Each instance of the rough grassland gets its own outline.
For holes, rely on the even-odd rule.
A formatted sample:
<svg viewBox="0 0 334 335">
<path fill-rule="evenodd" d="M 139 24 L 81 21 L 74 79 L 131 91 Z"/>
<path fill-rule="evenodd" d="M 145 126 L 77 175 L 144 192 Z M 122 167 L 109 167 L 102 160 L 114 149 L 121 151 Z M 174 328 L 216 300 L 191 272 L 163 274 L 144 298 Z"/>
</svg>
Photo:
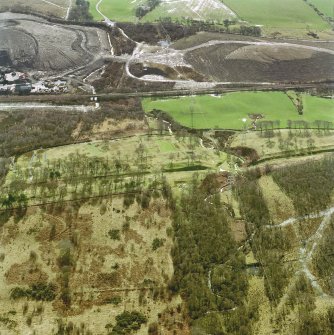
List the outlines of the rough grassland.
<svg viewBox="0 0 334 335">
<path fill-rule="evenodd" d="M 50 0 L 46 1 L 38 0 L 28 0 L 30 1 L 22 0 L 0 0 L 0 10 L 10 7 L 18 6 L 27 7 L 31 8 L 32 11 L 48 15 L 51 14 L 55 16 L 61 17 L 65 17 L 69 4 L 69 0 Z"/>
<path fill-rule="evenodd" d="M 96 141 L 85 143 L 69 145 L 26 153 L 18 158 L 16 168 L 26 174 L 33 166 L 34 174 L 47 166 L 51 166 L 58 160 L 64 161 L 69 159 L 79 153 L 90 159 L 99 159 L 104 158 L 112 161 L 117 157 L 122 161 L 128 163 L 128 169 L 122 172 L 123 179 L 126 180 L 137 173 L 139 164 L 137 158 L 139 149 L 143 151 L 147 165 L 142 169 L 147 176 L 143 181 L 143 185 L 148 185 L 155 174 L 164 171 L 167 179 L 172 186 L 177 185 L 191 179 L 193 172 L 193 168 L 197 169 L 200 175 L 205 174 L 209 171 L 216 171 L 222 166 L 228 170 L 229 168 L 226 161 L 226 153 L 221 152 L 217 153 L 201 146 L 198 141 L 194 140 L 191 145 L 188 137 L 178 139 L 174 136 L 169 135 L 161 136 L 135 136 L 115 141 Z M 35 188 L 36 184 L 30 182 L 24 190 L 30 204 L 41 204 L 40 192 L 36 197 Z M 91 197 L 99 194 L 99 185 L 107 181 L 111 177 L 101 175 L 93 181 L 92 179 Z M 5 187 L 25 176 L 18 177 L 15 171 L 11 170 L 8 174 L 5 183 Z M 68 185 L 68 191 L 65 199 L 71 199 L 72 194 L 76 192 L 74 185 Z M 53 201 L 51 193 L 43 194 L 43 202 L 48 201 Z M 83 183 L 79 181 L 80 187 L 83 187 Z M 116 173 L 112 171 L 108 174 Z M 195 150 L 194 154 L 191 150 Z"/>
<path fill-rule="evenodd" d="M 318 10 L 324 14 L 330 17 L 334 17 L 334 2 L 331 0 L 310 0 L 310 2 L 318 8 Z"/>
<path fill-rule="evenodd" d="M 266 27 L 271 27 L 280 28 L 280 27 L 296 29 L 304 29 L 308 26 L 312 29 L 324 29 L 329 27 L 303 0 L 279 0 L 281 1 L 273 0 L 225 0 L 226 5 L 238 14 L 240 18 L 254 24 L 262 25 Z"/>
<path fill-rule="evenodd" d="M 275 223 L 279 223 L 295 215 L 294 207 L 291 200 L 281 189 L 273 180 L 272 176 L 268 175 L 269 176 L 264 176 L 259 179 L 259 183 L 268 207 L 269 212 Z"/>
<path fill-rule="evenodd" d="M 334 136 L 333 132 L 323 134 L 323 132 L 320 133 L 316 130 L 310 130 L 307 137 L 303 130 L 301 131 L 297 130 L 292 132 L 293 137 L 289 136 L 289 130 L 285 129 L 281 129 L 279 138 L 276 136 L 270 139 L 264 137 L 260 137 L 260 132 L 249 132 L 245 135 L 239 134 L 235 136 L 231 145 L 232 147 L 245 146 L 255 149 L 261 158 L 265 158 L 274 157 L 283 153 L 289 154 L 287 153 L 296 154 L 304 150 L 310 151 L 325 150 L 332 150 L 334 147 Z"/>
<path fill-rule="evenodd" d="M 115 324 L 115 316 L 126 310 L 138 310 L 148 318 L 148 322 L 135 334 L 142 335 L 147 334 L 148 323 L 158 320 L 158 312 L 163 314 L 166 307 L 173 307 L 180 302 L 180 298 L 175 296 L 170 303 L 160 296 L 153 298 L 152 290 L 141 289 L 147 287 L 166 287 L 173 273 L 173 265 L 171 257 L 172 239 L 166 234 L 171 227 L 170 213 L 162 199 L 152 200 L 149 208 L 142 210 L 136 203 L 127 209 L 123 208 L 123 199 L 114 197 L 113 199 L 105 199 L 99 204 L 84 203 L 79 209 L 69 207 L 60 214 L 36 208 L 28 210 L 23 219 L 15 220 L 12 216 L 2 227 L 1 253 L 5 256 L 1 263 L 0 282 L 0 290 L 2 301 L 0 308 L 0 320 L 1 333 L 12 335 L 17 334 L 54 334 L 57 328 L 57 320 L 66 315 L 66 322 L 71 322 L 78 327 L 84 322 L 87 334 L 89 330 L 94 334 L 106 334 L 105 325 L 109 323 Z M 44 302 L 39 315 L 34 312 L 39 304 L 37 302 L 20 299 L 14 301 L 9 298 L 10 289 L 16 286 L 24 287 L 41 281 L 51 282 L 57 285 L 55 302 Z M 69 272 L 69 287 L 72 299 L 70 311 L 63 307 L 60 299 L 62 271 L 58 266 L 57 258 L 62 249 L 71 247 L 71 254 L 77 266 Z M 163 246 L 152 252 L 153 238 L 163 239 Z M 111 239 L 108 232 L 112 229 L 117 229 L 120 233 L 119 241 Z M 56 237 L 49 239 L 51 225 L 55 225 Z M 75 247 L 70 241 L 74 235 L 79 236 Z M 71 215 L 67 215 L 71 210 L 76 211 L 76 219 L 72 221 Z M 119 299 L 119 304 L 110 304 L 110 300 L 115 297 Z M 28 255 L 33 251 L 36 255 L 36 262 Z M 25 303 L 28 307 L 26 314 L 21 312 Z M 31 315 L 32 322 L 29 326 L 25 320 Z M 4 323 L 5 317 L 13 321 Z M 129 228 L 123 228 L 126 222 Z M 7 313 L 14 310 L 18 313 Z M 99 207 L 104 208 L 102 213 Z"/>
</svg>

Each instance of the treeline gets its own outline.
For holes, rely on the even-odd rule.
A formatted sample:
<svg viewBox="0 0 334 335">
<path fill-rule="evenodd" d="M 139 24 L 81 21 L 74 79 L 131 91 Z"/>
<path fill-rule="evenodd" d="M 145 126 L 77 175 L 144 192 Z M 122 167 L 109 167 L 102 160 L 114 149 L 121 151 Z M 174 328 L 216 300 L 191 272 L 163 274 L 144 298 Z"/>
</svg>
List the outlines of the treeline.
<svg viewBox="0 0 334 335">
<path fill-rule="evenodd" d="M 329 132 L 327 131 L 332 130 L 334 126 L 333 122 L 329 121 L 321 120 L 316 120 L 312 122 L 310 122 L 303 120 L 288 120 L 286 125 L 287 129 L 293 130 L 301 130 L 316 129 L 320 132 L 321 130 Z M 278 129 L 280 128 L 281 122 L 280 120 L 263 120 L 259 121 L 256 121 L 254 124 L 256 125 L 256 129 L 258 129 L 262 132 L 271 130 Z"/>
<path fill-rule="evenodd" d="M 147 5 L 140 5 L 140 6 L 136 8 L 135 14 L 137 18 L 141 19 L 143 17 L 148 13 L 151 11 L 153 11 L 161 2 L 161 0 L 148 0 L 146 4 Z"/>
<path fill-rule="evenodd" d="M 192 326 L 204 332 L 210 331 L 211 334 L 223 334 L 224 329 L 228 329 L 228 334 L 243 335 L 251 334 L 251 325 L 248 315 L 254 311 L 249 311 L 246 302 L 248 287 L 247 276 L 245 270 L 245 258 L 237 248 L 236 243 L 231 234 L 226 215 L 218 197 L 210 198 L 210 201 L 205 201 L 205 194 L 200 190 L 198 181 L 195 177 L 188 190 L 183 193 L 176 209 L 173 222 L 175 235 L 175 245 L 172 253 L 175 270 L 170 289 L 176 293 L 180 293 L 185 301 Z"/>
<path fill-rule="evenodd" d="M 47 111 L 35 110 L 29 114 L 25 110 L 19 111 L 3 113 L 4 116 L 0 123 L 0 157 L 7 158 L 16 155 L 22 154 L 29 151 L 43 147 L 51 147 L 75 142 L 76 140 L 72 135 L 80 122 L 80 135 L 83 137 L 88 136 L 94 125 L 104 121 L 107 117 L 117 120 L 127 119 L 140 120 L 144 119 L 144 113 L 142 110 L 138 99 L 121 99 L 98 110 L 88 113 L 77 112 Z M 3 165 L 0 161 L 0 172 Z"/>
<path fill-rule="evenodd" d="M 160 17 L 158 21 L 163 24 L 166 24 L 174 22 L 177 24 L 181 24 L 186 26 L 190 26 L 199 31 L 216 32 L 223 33 L 225 32 L 233 34 L 239 34 L 247 36 L 251 36 L 260 37 L 262 33 L 261 27 L 257 26 L 245 25 L 237 26 L 237 21 L 233 20 L 223 20 L 223 22 L 217 22 L 213 20 L 208 21 L 192 19 L 192 18 L 185 17 L 173 19 L 170 17 Z"/>
<path fill-rule="evenodd" d="M 237 178 L 233 190 L 235 195 L 238 200 L 240 208 L 240 213 L 247 223 L 247 232 L 250 238 L 250 242 L 253 253 L 261 265 L 261 270 L 264 277 L 264 283 L 267 296 L 273 305 L 277 305 L 282 297 L 290 275 L 290 270 L 288 266 L 281 261 L 285 253 L 291 248 L 291 244 L 286 233 L 279 229 L 270 229 L 271 219 L 270 214 L 257 179 L 262 175 L 256 168 L 255 170 L 245 173 Z"/>
<path fill-rule="evenodd" d="M 32 113 L 28 113 L 24 111 L 14 111 L 7 114 L 0 124 L 0 157 L 8 157 L 26 152 L 36 148 L 58 145 L 67 143 L 71 141 L 71 135 L 80 119 L 80 113 L 67 113 L 47 111 L 35 111 Z"/>
<path fill-rule="evenodd" d="M 273 172 L 274 181 L 284 190 L 291 199 L 296 210 L 299 215 L 306 215 L 326 209 L 331 204 L 331 198 L 334 187 L 334 168 L 333 170 L 334 158 L 332 154 L 320 160 L 303 163 L 282 168 Z"/>
<path fill-rule="evenodd" d="M 72 7 L 70 11 L 68 19 L 71 21 L 74 21 L 85 22 L 94 20 L 92 15 L 89 11 L 89 7 L 90 5 L 89 1 L 83 0 L 76 0 L 75 2 L 75 6 Z"/>
</svg>

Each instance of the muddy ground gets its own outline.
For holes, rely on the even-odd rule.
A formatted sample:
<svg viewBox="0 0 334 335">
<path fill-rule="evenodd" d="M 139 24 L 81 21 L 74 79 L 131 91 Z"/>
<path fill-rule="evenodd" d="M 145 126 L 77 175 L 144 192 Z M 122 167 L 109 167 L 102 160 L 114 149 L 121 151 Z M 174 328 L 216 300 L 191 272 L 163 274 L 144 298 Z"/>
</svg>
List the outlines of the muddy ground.
<svg viewBox="0 0 334 335">
<path fill-rule="evenodd" d="M 106 55 L 110 55 L 110 46 L 107 33 L 103 30 L 97 28 L 68 25 L 52 24 L 44 19 L 28 15 L 8 13 L 0 13 L 0 25 L 1 29 L 0 38 L 0 47 L 3 53 L 7 55 L 9 59 L 4 59 L 5 64 L 0 64 L 5 67 L 9 62 L 17 69 L 27 70 L 44 71 L 51 73 L 67 70 L 77 67 L 87 65 L 98 57 L 102 57 Z"/>
</svg>

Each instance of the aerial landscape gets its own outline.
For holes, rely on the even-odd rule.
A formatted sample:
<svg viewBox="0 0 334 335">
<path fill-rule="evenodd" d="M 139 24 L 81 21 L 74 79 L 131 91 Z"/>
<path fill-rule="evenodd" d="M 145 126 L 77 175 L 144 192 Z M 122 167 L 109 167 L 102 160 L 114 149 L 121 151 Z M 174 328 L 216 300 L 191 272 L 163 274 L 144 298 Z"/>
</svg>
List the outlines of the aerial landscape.
<svg viewBox="0 0 334 335">
<path fill-rule="evenodd" d="M 0 0 L 0 335 L 334 335 L 334 0 Z"/>
</svg>

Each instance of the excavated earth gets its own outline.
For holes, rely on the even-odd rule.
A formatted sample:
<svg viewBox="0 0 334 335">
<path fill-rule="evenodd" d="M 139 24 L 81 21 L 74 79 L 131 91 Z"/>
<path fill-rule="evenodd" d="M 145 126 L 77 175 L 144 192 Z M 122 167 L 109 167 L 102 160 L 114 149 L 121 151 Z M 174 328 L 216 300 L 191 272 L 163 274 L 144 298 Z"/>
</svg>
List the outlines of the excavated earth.
<svg viewBox="0 0 334 335">
<path fill-rule="evenodd" d="M 0 66 L 6 66 L 11 65 L 18 69 L 51 72 L 56 72 L 63 71 L 85 66 L 94 61 L 99 57 L 110 54 L 111 48 L 106 31 L 93 27 L 88 27 L 56 24 L 37 17 L 27 15 L 10 13 L 0 13 L 0 56 Z"/>
<path fill-rule="evenodd" d="M 325 81 L 334 79 L 334 43 L 329 43 L 297 41 L 291 41 L 256 39 L 250 37 L 225 35 L 226 39 L 221 36 L 217 39 L 217 35 L 213 34 L 209 36 L 199 34 L 197 42 L 195 36 L 183 42 L 178 41 L 174 47 L 180 47 L 185 54 L 184 60 L 198 72 L 214 81 L 227 82 L 304 82 Z M 213 40 L 218 40 L 217 44 L 213 45 L 204 45 L 200 47 L 201 44 Z M 219 40 L 224 41 L 224 44 L 219 44 Z M 264 43 L 260 46 L 253 43 Z"/>
</svg>

